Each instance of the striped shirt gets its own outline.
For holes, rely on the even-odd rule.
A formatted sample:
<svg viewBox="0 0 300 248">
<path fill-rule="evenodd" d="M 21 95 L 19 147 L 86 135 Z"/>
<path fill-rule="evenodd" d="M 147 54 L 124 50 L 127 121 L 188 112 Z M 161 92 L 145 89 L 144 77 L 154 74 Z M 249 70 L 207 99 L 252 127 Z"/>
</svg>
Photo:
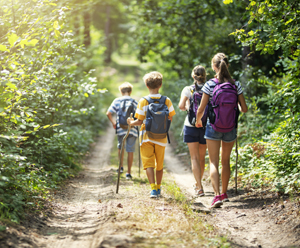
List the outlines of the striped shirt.
<svg viewBox="0 0 300 248">
<path fill-rule="evenodd" d="M 216 85 L 216 83 L 214 81 L 210 80 L 206 82 L 202 89 L 202 91 L 211 97 L 212 97 L 213 92 L 214 88 Z M 241 85 L 238 81 L 235 81 L 235 85 L 237 86 L 237 95 L 239 95 L 243 93 L 243 91 Z"/>
<path fill-rule="evenodd" d="M 127 132 L 128 131 L 120 127 L 119 122 L 118 112 L 120 107 L 120 104 L 121 100 L 129 99 L 133 99 L 129 96 L 123 96 L 115 99 L 114 100 L 108 109 L 108 111 L 114 114 L 116 114 L 116 133 L 118 136 L 122 136 L 126 134 Z M 132 136 L 138 137 L 138 128 L 136 127 L 132 127 L 129 134 L 134 135 Z M 134 100 L 133 103 L 136 109 L 137 105 L 137 101 Z M 132 103 L 130 101 L 126 101 L 126 106 L 128 106 Z"/>
<path fill-rule="evenodd" d="M 141 98 L 138 104 L 137 109 L 135 115 L 136 119 L 143 120 L 143 124 L 141 125 L 140 134 L 140 146 L 143 143 L 147 142 L 151 142 L 161 146 L 166 146 L 167 144 L 167 137 L 166 137 L 162 139 L 153 139 L 149 137 L 148 136 L 145 129 L 145 125 L 146 115 L 148 108 L 149 103 L 146 99 L 142 98 Z M 175 115 L 176 114 L 173 106 L 171 101 L 167 96 L 166 102 L 165 102 L 168 107 L 169 111 L 169 116 L 171 117 Z M 159 94 L 151 94 L 148 96 L 154 99 L 160 99 L 161 95 Z"/>
</svg>

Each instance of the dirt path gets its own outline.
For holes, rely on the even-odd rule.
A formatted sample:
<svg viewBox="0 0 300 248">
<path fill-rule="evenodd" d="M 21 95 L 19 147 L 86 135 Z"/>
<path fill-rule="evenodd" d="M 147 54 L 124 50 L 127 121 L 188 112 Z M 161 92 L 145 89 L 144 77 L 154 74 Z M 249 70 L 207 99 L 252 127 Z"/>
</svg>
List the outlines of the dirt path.
<svg viewBox="0 0 300 248">
<path fill-rule="evenodd" d="M 207 221 L 217 228 L 220 234 L 225 235 L 229 238 L 233 247 L 300 247 L 300 202 L 294 201 L 286 196 L 279 199 L 278 194 L 265 192 L 254 193 L 239 191 L 237 196 L 232 188 L 229 191 L 230 202 L 224 204 L 221 208 L 215 209 L 211 209 L 211 214 L 207 217 Z M 189 158 L 186 156 L 180 160 L 174 154 L 170 145 L 166 150 L 166 166 L 172 173 L 178 185 L 191 197 L 194 193 L 192 187 L 195 181 L 190 169 L 186 166 L 186 162 Z M 209 180 L 209 172 L 205 170 L 204 183 L 205 196 L 200 198 L 193 199 L 194 205 L 202 211 L 207 212 L 214 194 L 213 189 Z"/>
<path fill-rule="evenodd" d="M 1 234 L 0 241 L 1 247 L 83 247 L 157 247 L 151 240 L 165 237 L 165 233 L 157 233 L 160 228 L 154 228 L 152 235 L 146 232 L 149 219 L 140 224 L 135 216 L 140 216 L 145 213 L 131 213 L 129 204 L 135 199 L 139 199 L 134 203 L 150 209 L 162 209 L 167 211 L 171 209 L 166 198 L 162 197 L 155 205 L 148 198 L 149 185 L 145 182 L 140 182 L 141 190 L 144 186 L 144 195 L 128 191 L 127 186 L 132 185 L 133 181 L 121 180 L 120 190 L 119 194 L 115 194 L 116 171 L 108 164 L 115 134 L 113 128 L 108 128 L 105 133 L 98 141 L 85 165 L 85 169 L 75 178 L 69 181 L 64 188 L 53 195 L 54 199 L 49 210 L 39 216 L 32 216 L 30 220 L 18 228 L 9 231 L 14 237 L 1 243 Z M 237 197 L 229 190 L 230 203 L 226 203 L 222 208 L 211 211 L 209 208 L 213 193 L 206 171 L 204 185 L 206 196 L 201 198 L 194 199 L 192 186 L 195 181 L 188 165 L 188 156 L 176 156 L 173 152 L 172 147 L 168 146 L 166 150 L 165 162 L 167 170 L 172 173 L 165 174 L 172 177 L 194 204 L 195 209 L 199 209 L 207 214 L 200 213 L 206 221 L 214 226 L 220 235 L 227 236 L 231 243 L 232 247 L 300 247 L 300 226 L 299 222 L 300 210 L 300 203 L 286 199 L 279 199 L 273 195 L 262 192 L 258 194 L 241 192 Z M 176 217 L 180 221 L 185 217 L 178 211 Z M 165 219 L 168 214 L 173 218 L 173 212 L 167 212 L 162 215 Z M 190 247 L 189 245 L 181 246 L 175 245 L 171 247 Z M 166 233 L 170 233 L 173 226 Z"/>
<path fill-rule="evenodd" d="M 108 166 L 110 155 L 110 151 L 112 147 L 115 133 L 112 128 L 108 128 L 106 133 L 98 142 L 94 148 L 90 157 L 85 166 L 85 170 L 80 173 L 79 177 L 71 181 L 69 185 L 65 188 L 64 192 L 59 192 L 56 196 L 53 205 L 55 207 L 54 214 L 51 218 L 48 218 L 47 225 L 42 231 L 43 236 L 37 239 L 40 247 L 97 247 L 100 242 L 99 237 L 104 237 L 98 233 L 105 229 L 105 224 L 110 211 L 110 206 L 103 206 L 98 202 L 115 194 L 115 187 L 105 180 L 116 173 Z M 103 218 L 98 218 L 100 211 Z"/>
</svg>

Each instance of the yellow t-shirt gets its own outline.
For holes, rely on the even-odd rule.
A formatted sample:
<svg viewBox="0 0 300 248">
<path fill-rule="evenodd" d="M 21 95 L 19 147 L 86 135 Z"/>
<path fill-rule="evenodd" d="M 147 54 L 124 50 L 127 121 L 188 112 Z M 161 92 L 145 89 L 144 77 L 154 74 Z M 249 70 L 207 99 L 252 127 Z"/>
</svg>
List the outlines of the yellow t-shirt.
<svg viewBox="0 0 300 248">
<path fill-rule="evenodd" d="M 168 141 L 167 142 L 167 137 L 166 137 L 162 139 L 153 139 L 149 137 L 148 136 L 145 129 L 145 125 L 146 113 L 148 109 L 148 104 L 149 104 L 147 100 L 143 98 L 141 98 L 139 102 L 136 110 L 135 117 L 136 118 L 140 120 L 143 120 L 143 124 L 141 125 L 140 132 L 140 145 L 145 142 L 151 142 L 157 144 L 161 146 L 166 146 Z M 167 98 L 165 102 L 168 107 L 169 111 L 169 116 L 171 117 L 175 115 L 176 114 L 173 106 L 171 100 L 167 97 Z M 148 96 L 154 99 L 160 99 L 161 95 L 159 94 L 151 94 Z"/>
</svg>

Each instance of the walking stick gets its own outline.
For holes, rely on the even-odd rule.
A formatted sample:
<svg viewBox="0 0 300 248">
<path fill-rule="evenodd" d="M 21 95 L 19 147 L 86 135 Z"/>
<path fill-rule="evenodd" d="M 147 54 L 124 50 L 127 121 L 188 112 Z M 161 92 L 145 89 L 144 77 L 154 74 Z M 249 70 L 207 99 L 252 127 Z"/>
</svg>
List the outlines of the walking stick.
<svg viewBox="0 0 300 248">
<path fill-rule="evenodd" d="M 139 158 L 138 156 L 139 162 L 139 176 L 140 178 L 140 174 L 141 160 L 140 147 L 139 138 L 139 134 L 138 136 L 138 152 Z M 140 129 L 139 127 L 138 130 L 138 134 L 140 130 Z"/>
<path fill-rule="evenodd" d="M 236 140 L 236 158 L 235 173 L 235 192 L 237 195 L 237 171 L 238 157 L 238 137 Z"/>
<path fill-rule="evenodd" d="M 123 138 L 121 146 L 120 157 L 119 161 L 118 176 L 117 184 L 116 193 L 118 193 L 119 187 L 120 175 L 120 171 L 122 158 L 124 146 L 126 140 L 129 134 L 131 127 L 129 124 L 128 127 L 127 132 Z M 132 114 L 131 112 L 130 118 L 132 118 Z"/>
</svg>

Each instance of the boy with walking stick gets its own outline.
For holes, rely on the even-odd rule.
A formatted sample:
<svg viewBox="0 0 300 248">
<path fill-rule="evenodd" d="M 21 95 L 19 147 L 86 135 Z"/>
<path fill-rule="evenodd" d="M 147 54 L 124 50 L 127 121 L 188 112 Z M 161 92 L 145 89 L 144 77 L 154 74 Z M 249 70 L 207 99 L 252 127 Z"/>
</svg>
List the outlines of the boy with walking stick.
<svg viewBox="0 0 300 248">
<path fill-rule="evenodd" d="M 125 148 L 128 155 L 127 158 L 127 163 L 128 167 L 127 168 L 126 179 L 132 179 L 131 170 L 132 165 L 133 161 L 133 156 L 135 149 L 135 143 L 138 136 L 138 131 L 137 127 L 131 128 L 124 144 L 125 146 L 123 150 L 121 155 L 121 148 L 124 136 L 126 135 L 128 128 L 127 122 L 127 118 L 132 114 L 134 115 L 137 106 L 137 102 L 129 95 L 131 95 L 133 86 L 130 83 L 126 82 L 119 86 L 119 90 L 123 97 L 119 97 L 113 100 L 106 114 L 116 132 L 118 140 L 118 153 L 120 164 L 118 172 L 123 173 L 123 162 L 124 152 Z M 116 114 L 116 118 L 113 118 L 113 114 Z"/>
<path fill-rule="evenodd" d="M 140 148 L 143 167 L 146 172 L 151 188 L 150 197 L 155 198 L 159 197 L 161 193 L 161 185 L 163 174 L 163 165 L 165 150 L 167 143 L 168 131 L 172 118 L 175 114 L 175 111 L 171 101 L 168 97 L 159 94 L 159 90 L 162 85 L 162 74 L 158 72 L 151 72 L 146 74 L 143 79 L 148 89 L 150 94 L 139 101 L 135 117 L 138 119 L 128 118 L 127 123 L 132 126 L 141 126 L 140 133 Z M 159 129 L 155 129 L 156 126 Z"/>
</svg>

